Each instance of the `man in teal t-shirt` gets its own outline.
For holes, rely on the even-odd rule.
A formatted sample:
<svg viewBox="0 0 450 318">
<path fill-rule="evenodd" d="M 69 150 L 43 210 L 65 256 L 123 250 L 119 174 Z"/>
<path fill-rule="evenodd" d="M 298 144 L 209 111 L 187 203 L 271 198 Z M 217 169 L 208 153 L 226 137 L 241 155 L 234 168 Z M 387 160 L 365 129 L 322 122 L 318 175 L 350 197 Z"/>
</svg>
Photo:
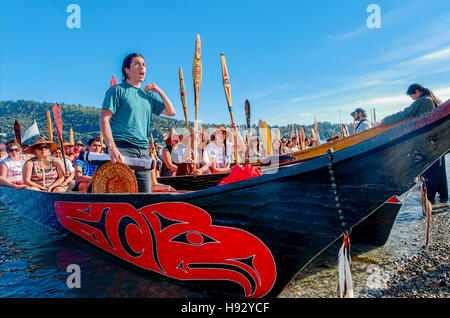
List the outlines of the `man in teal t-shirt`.
<svg viewBox="0 0 450 318">
<path fill-rule="evenodd" d="M 170 117 L 175 116 L 176 113 L 169 99 L 161 89 L 153 83 L 147 85 L 142 90 L 141 85 L 145 78 L 146 72 L 146 65 L 143 56 L 136 53 L 128 55 L 124 60 L 122 67 L 123 79 L 123 83 L 110 87 L 106 93 L 103 103 L 100 124 L 101 130 L 108 147 L 108 153 L 113 163 L 118 162 L 123 162 L 123 156 L 148 159 L 150 158 L 148 147 L 152 114 L 158 115 L 162 114 Z M 135 171 L 139 192 L 151 192 L 150 175 L 150 171 Z M 157 98 L 156 93 L 160 96 L 161 100 Z"/>
</svg>

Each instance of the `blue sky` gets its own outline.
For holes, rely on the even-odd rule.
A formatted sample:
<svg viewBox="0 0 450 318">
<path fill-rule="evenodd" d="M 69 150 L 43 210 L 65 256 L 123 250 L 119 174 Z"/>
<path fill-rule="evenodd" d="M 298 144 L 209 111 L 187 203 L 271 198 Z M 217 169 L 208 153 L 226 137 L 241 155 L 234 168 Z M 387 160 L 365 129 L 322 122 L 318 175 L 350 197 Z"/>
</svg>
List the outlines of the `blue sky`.
<svg viewBox="0 0 450 318">
<path fill-rule="evenodd" d="M 202 42 L 203 79 L 200 92 L 199 117 L 203 122 L 229 124 L 230 120 L 222 83 L 220 52 L 225 54 L 230 78 L 235 122 L 245 124 L 244 100 L 249 99 L 252 107 L 252 124 L 263 118 L 269 125 L 312 124 L 316 114 L 319 121 L 348 122 L 352 120 L 349 114 L 355 107 L 375 108 L 379 119 L 406 107 L 412 102 L 405 92 L 410 83 L 418 82 L 431 89 L 443 100 L 450 98 L 450 0 L 323 1 L 275 0 L 243 1 L 178 1 L 28 0 L 3 0 L 1 4 L 0 73 L 0 100 L 23 99 L 100 107 L 113 73 L 120 81 L 122 60 L 129 52 L 143 53 L 148 65 L 146 83 L 154 82 L 166 92 L 177 110 L 176 119 L 184 119 L 179 93 L 178 67 L 183 67 L 187 92 L 189 121 L 194 119 L 192 68 L 196 35 L 200 34 Z M 69 14 L 65 10 L 69 4 L 77 4 L 81 9 L 81 27 L 70 29 L 66 23 Z M 377 4 L 381 10 L 381 28 L 367 28 L 366 20 L 371 14 L 365 10 L 371 4 Z"/>
</svg>

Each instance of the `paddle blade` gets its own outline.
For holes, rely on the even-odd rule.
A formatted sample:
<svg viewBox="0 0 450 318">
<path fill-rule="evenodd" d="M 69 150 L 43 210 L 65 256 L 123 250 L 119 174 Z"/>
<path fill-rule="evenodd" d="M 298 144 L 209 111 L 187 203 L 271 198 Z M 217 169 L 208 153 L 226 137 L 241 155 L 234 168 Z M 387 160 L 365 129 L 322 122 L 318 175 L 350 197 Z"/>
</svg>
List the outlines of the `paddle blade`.
<svg viewBox="0 0 450 318">
<path fill-rule="evenodd" d="M 75 144 L 74 139 L 74 135 L 73 130 L 74 129 L 70 128 L 70 132 L 69 139 L 70 144 L 74 145 Z"/>
<path fill-rule="evenodd" d="M 58 136 L 60 141 L 62 141 L 62 122 L 60 106 L 56 104 L 54 104 L 53 110 L 53 114 L 57 131 Z"/>
<path fill-rule="evenodd" d="M 16 120 L 14 125 L 14 129 L 17 142 L 18 142 L 20 146 L 21 144 L 21 135 L 20 126 L 17 120 Z"/>
<path fill-rule="evenodd" d="M 266 156 L 270 156 L 272 155 L 272 151 L 271 140 L 270 131 L 268 125 L 264 121 L 260 120 L 259 119 L 258 125 L 262 141 L 264 145 L 264 147 L 266 151 Z"/>
<path fill-rule="evenodd" d="M 194 93 L 194 98 L 196 110 L 196 120 L 198 119 L 197 114 L 199 98 L 200 88 L 202 80 L 202 71 L 201 50 L 201 44 L 200 35 L 198 34 L 196 39 L 195 48 L 195 53 L 193 67 L 193 71 Z"/>
<path fill-rule="evenodd" d="M 314 128 L 316 135 L 317 140 L 316 138 L 316 140 L 319 142 L 320 141 L 320 137 L 318 127 L 317 116 L 315 116 L 315 121 Z"/>
<path fill-rule="evenodd" d="M 305 138 L 305 133 L 303 127 L 300 127 L 300 135 L 301 149 L 306 149 Z"/>
<path fill-rule="evenodd" d="M 221 64 L 222 70 L 223 84 L 227 101 L 228 107 L 230 112 L 232 112 L 232 107 L 231 88 L 230 81 L 226 63 L 226 61 L 225 57 L 223 53 L 221 53 Z"/>
<path fill-rule="evenodd" d="M 185 88 L 184 77 L 183 72 L 181 66 L 179 69 L 180 93 L 180 95 L 183 109 L 186 123 L 186 128 L 188 128 L 187 112 L 186 97 L 186 92 Z"/>
<path fill-rule="evenodd" d="M 245 102 L 245 111 L 247 123 L 247 127 L 250 128 L 250 104 L 248 100 L 248 98 Z"/>
<path fill-rule="evenodd" d="M 49 141 L 53 142 L 53 130 L 51 118 L 50 112 L 51 111 L 47 110 L 47 130 L 49 138 Z"/>
</svg>

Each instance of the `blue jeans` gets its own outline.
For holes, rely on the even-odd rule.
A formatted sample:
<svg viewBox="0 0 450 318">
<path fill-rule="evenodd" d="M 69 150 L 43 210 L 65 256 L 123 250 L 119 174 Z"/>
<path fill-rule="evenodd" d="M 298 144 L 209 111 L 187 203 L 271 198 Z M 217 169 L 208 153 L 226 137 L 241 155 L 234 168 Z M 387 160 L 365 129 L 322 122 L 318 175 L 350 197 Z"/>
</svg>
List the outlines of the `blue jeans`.
<svg viewBox="0 0 450 318">
<path fill-rule="evenodd" d="M 134 158 L 150 159 L 150 156 L 148 148 L 143 148 L 137 147 L 127 142 L 117 141 L 119 142 L 115 142 L 117 148 L 123 156 Z M 147 193 L 151 193 L 151 170 L 139 171 L 133 170 L 136 177 L 138 189 L 138 192 Z"/>
</svg>

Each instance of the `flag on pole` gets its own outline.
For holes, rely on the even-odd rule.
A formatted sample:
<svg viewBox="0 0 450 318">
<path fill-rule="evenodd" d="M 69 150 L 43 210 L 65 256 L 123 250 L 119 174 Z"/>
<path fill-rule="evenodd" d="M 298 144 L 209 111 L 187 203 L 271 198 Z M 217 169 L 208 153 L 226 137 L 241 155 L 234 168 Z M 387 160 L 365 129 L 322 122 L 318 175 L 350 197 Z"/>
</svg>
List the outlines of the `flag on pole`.
<svg viewBox="0 0 450 318">
<path fill-rule="evenodd" d="M 22 137 L 22 143 L 27 140 L 34 136 L 39 135 L 40 133 L 36 122 L 34 119 L 34 122 L 32 126 L 31 126 L 27 129 Z"/>
</svg>

